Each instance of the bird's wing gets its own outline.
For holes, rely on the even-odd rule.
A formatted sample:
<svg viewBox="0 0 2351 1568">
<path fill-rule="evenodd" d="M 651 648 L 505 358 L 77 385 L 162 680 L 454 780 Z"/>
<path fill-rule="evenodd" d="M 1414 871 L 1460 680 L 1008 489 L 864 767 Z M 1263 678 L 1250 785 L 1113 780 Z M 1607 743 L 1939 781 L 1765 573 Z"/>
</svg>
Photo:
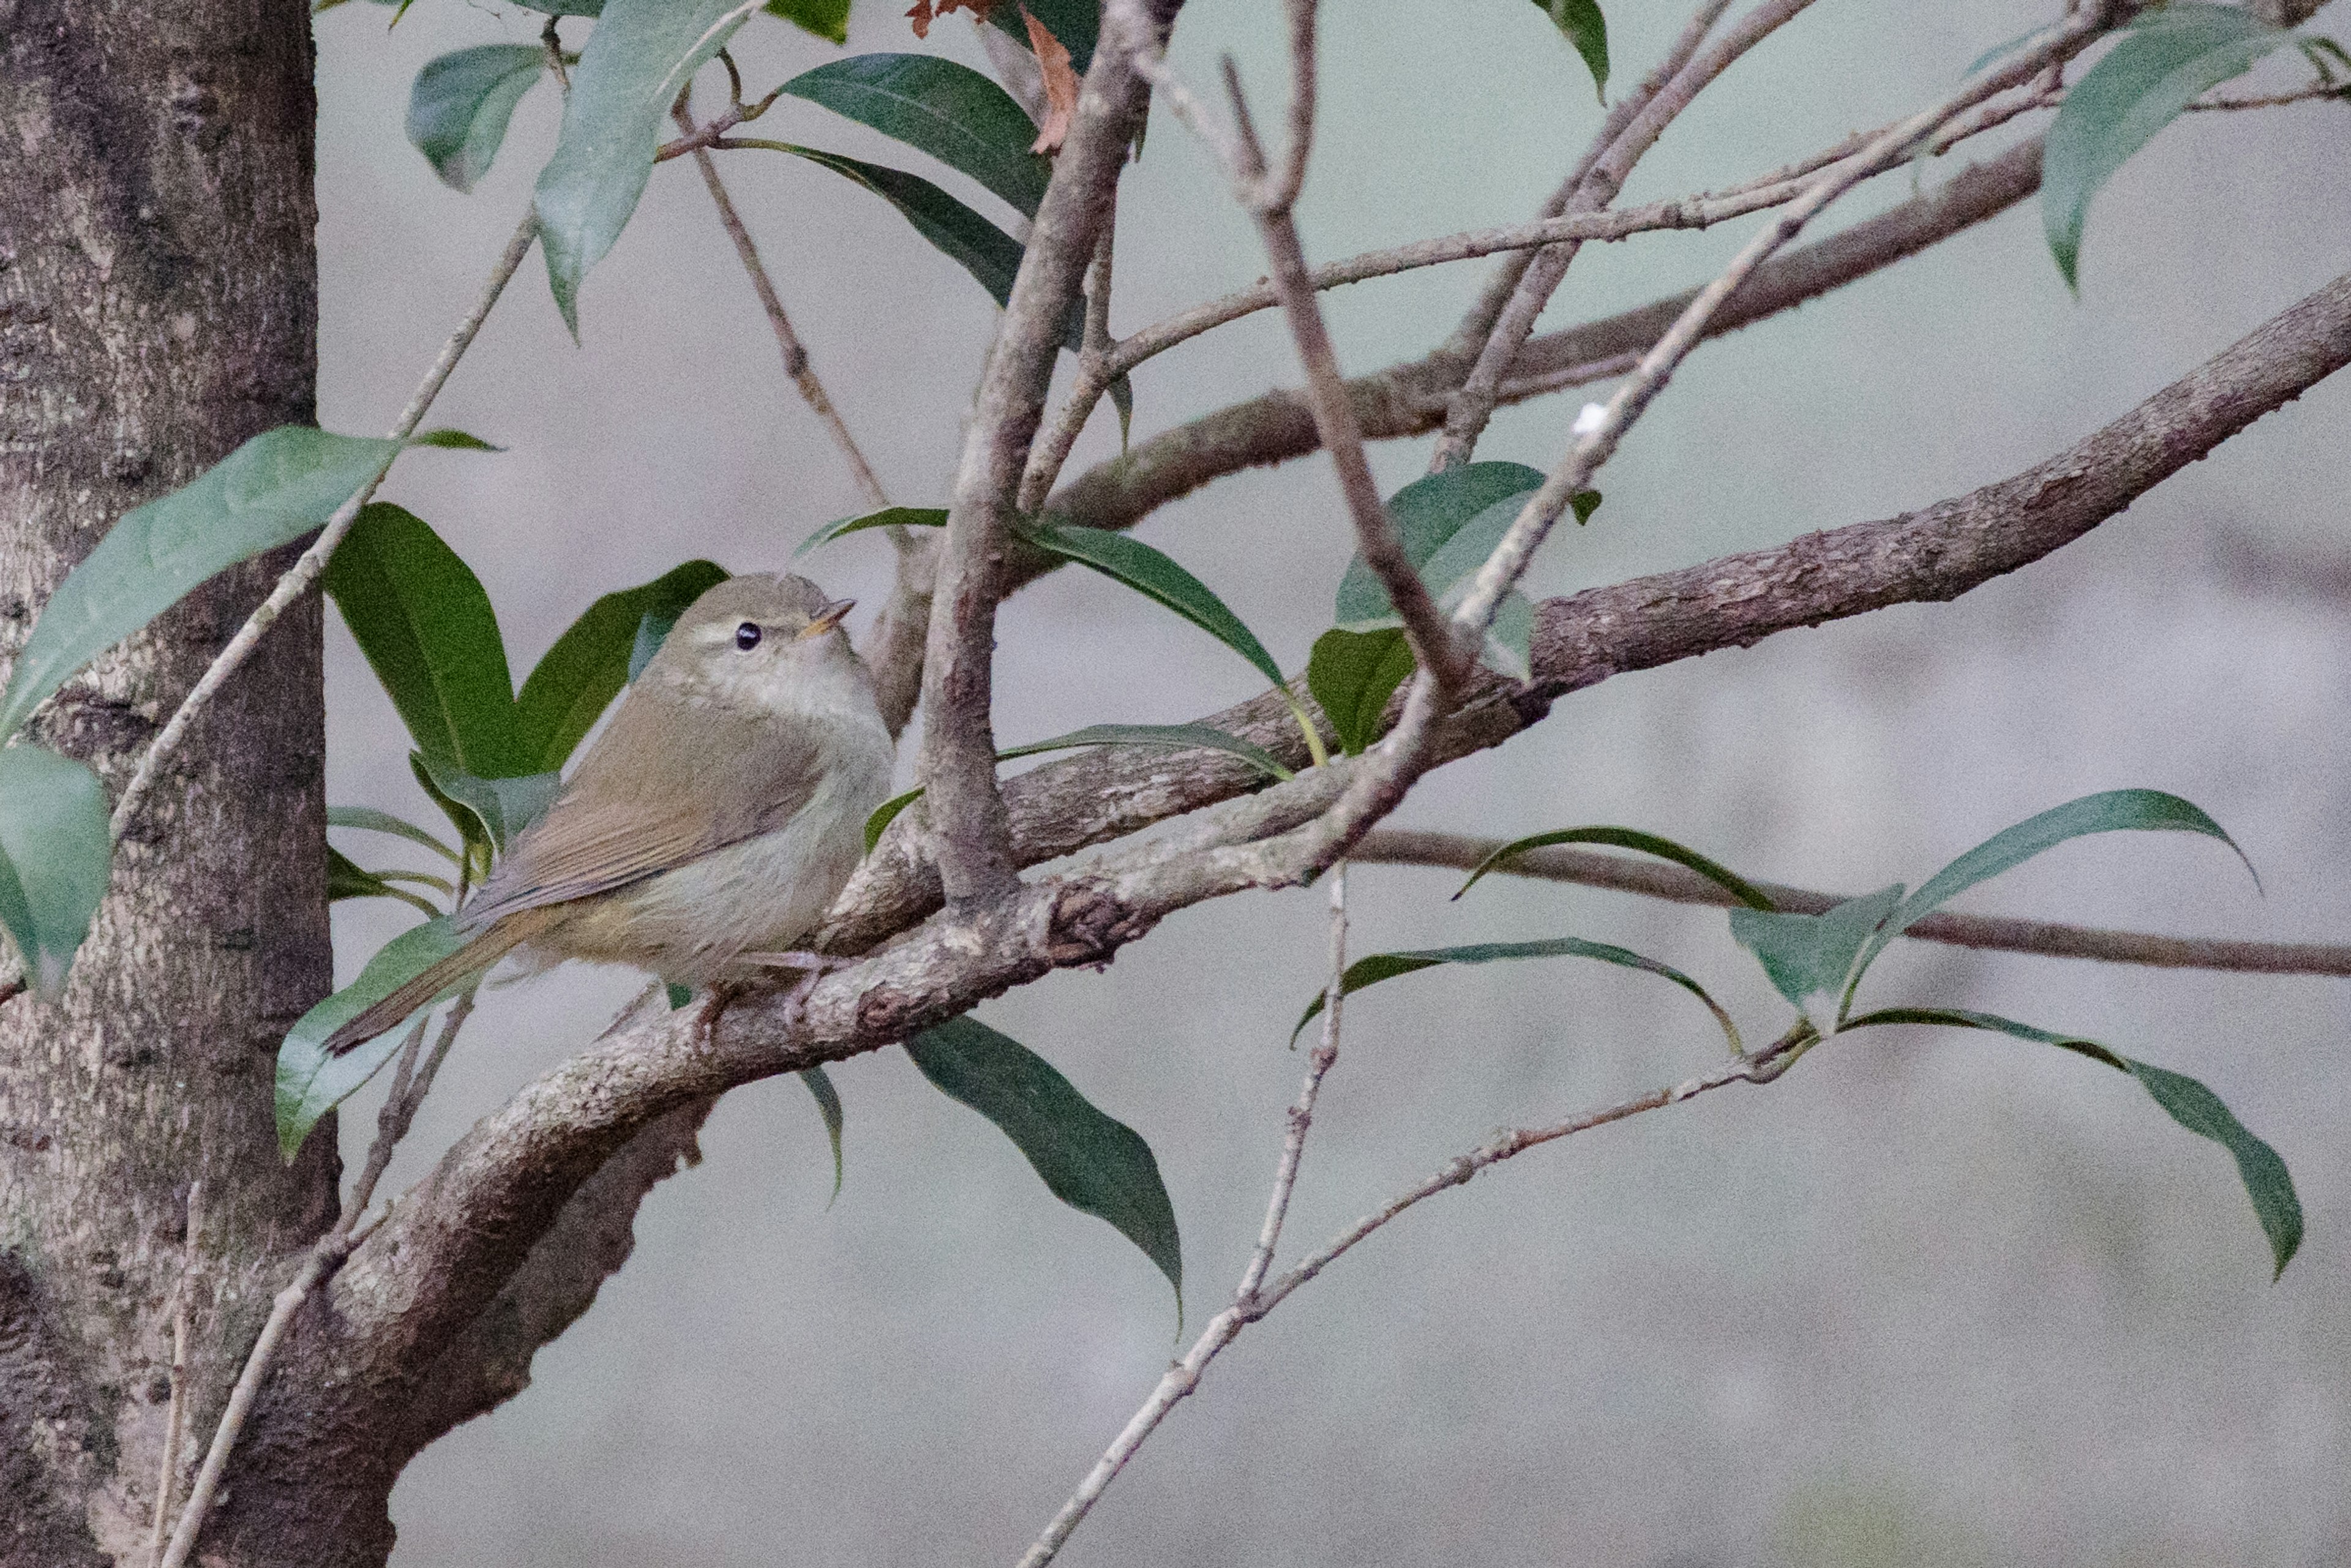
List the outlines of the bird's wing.
<svg viewBox="0 0 2351 1568">
<path fill-rule="evenodd" d="M 702 713 L 695 716 L 698 746 L 691 750 L 676 744 L 676 727 L 658 712 L 658 698 L 624 703 L 545 817 L 518 837 L 465 915 L 467 925 L 482 925 L 516 912 L 589 896 L 636 882 L 780 826 L 813 798 L 822 766 L 817 747 L 789 732 L 806 727 Z M 728 781 L 723 789 L 699 776 L 698 757 L 715 759 Z"/>
</svg>

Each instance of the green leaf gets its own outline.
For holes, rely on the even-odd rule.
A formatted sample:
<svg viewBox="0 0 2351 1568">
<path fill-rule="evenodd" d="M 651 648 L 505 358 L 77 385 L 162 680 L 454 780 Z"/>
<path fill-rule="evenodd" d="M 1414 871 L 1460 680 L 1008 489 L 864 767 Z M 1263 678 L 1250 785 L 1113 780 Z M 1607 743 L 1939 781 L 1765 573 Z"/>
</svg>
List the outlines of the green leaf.
<svg viewBox="0 0 2351 1568">
<path fill-rule="evenodd" d="M 1500 960 L 1560 956 L 1583 957 L 1655 975 L 1686 989 L 1707 1007 L 1736 1052 L 1742 1050 L 1737 1028 L 1728 1014 L 1698 982 L 1679 970 L 1622 947 L 1571 937 L 1544 940 L 1478 944 L 1435 949 L 1374 954 L 1354 961 L 1342 974 L 1342 996 L 1350 995 L 1384 980 L 1443 965 L 1487 963 Z M 1319 993 L 1302 1013 L 1290 1038 L 1294 1046 L 1298 1034 L 1322 1011 L 1327 996 Z"/>
<path fill-rule="evenodd" d="M 399 1028 L 388 1030 L 343 1055 L 328 1054 L 323 1044 L 336 1030 L 440 960 L 456 953 L 469 940 L 448 916 L 436 916 L 396 936 L 371 959 L 356 980 L 308 1010 L 283 1040 L 277 1056 L 275 1095 L 276 1121 L 282 1156 L 290 1162 L 319 1119 L 363 1084 L 396 1053 L 402 1039 Z M 469 977 L 452 986 L 446 996 L 473 982 Z"/>
<path fill-rule="evenodd" d="M 1544 476 L 1523 465 L 1498 462 L 1468 465 L 1418 480 L 1392 497 L 1387 507 L 1405 555 L 1442 609 L 1449 613 L 1471 590 L 1477 573 Z M 1359 633 L 1397 627 L 1402 624 L 1384 587 L 1359 554 L 1352 559 L 1339 588 L 1335 616 L 1340 629 Z M 1480 655 L 1485 662 L 1516 680 L 1530 678 L 1533 607 L 1523 594 L 1515 590 L 1500 604 Z M 1601 497 L 1588 490 L 1573 498 L 1579 522 L 1587 517 Z"/>
<path fill-rule="evenodd" d="M 462 430 L 444 427 L 432 430 L 412 436 L 404 443 L 405 446 L 498 454 L 507 450 Z"/>
<path fill-rule="evenodd" d="M 883 53 L 859 56 L 821 66 L 785 82 L 781 91 L 821 105 L 928 155 L 967 176 L 1033 220 L 1050 175 L 1051 161 L 1029 150 L 1038 134 L 1035 123 L 1000 86 L 970 68 L 932 55 Z"/>
<path fill-rule="evenodd" d="M 765 0 L 763 13 L 791 22 L 804 30 L 837 45 L 845 44 L 851 0 Z"/>
<path fill-rule="evenodd" d="M 1336 628 L 1324 632 L 1313 644 L 1307 673 L 1308 689 L 1331 722 L 1346 754 L 1360 755 L 1379 738 L 1386 705 L 1393 693 L 1414 671 L 1416 664 L 1403 632 L 1395 628 L 1362 633 Z"/>
<path fill-rule="evenodd" d="M 1277 687 L 1285 686 L 1285 677 L 1257 638 L 1205 584 L 1163 552 L 1125 534 L 1071 525 L 1037 523 L 1025 529 L 1020 537 L 1044 552 L 1086 566 L 1142 593 L 1194 623 L 1246 659 Z"/>
<path fill-rule="evenodd" d="M 672 1011 L 684 1008 L 692 1001 L 694 993 L 691 988 L 671 982 L 664 985 L 665 998 Z"/>
<path fill-rule="evenodd" d="M 1970 63 L 1959 74 L 1962 80 L 1973 78 L 1999 60 L 2030 44 L 2035 43 L 2053 30 L 2053 25 L 2044 24 L 1987 49 Z"/>
<path fill-rule="evenodd" d="M 2069 89 L 2047 135 L 2043 160 L 2042 208 L 2046 241 L 2069 287 L 2078 290 L 2078 259 L 2088 208 L 2098 189 L 2121 165 L 2205 91 L 2248 70 L 2265 55 L 2294 39 L 2239 7 L 2175 1 L 2126 31 L 2109 52 Z"/>
<path fill-rule="evenodd" d="M 366 870 L 330 847 L 329 852 L 328 895 L 329 903 L 356 898 L 384 897 L 404 902 L 430 918 L 440 913 L 428 900 L 388 882 L 383 874 Z"/>
<path fill-rule="evenodd" d="M 408 139 L 426 158 L 442 182 L 461 192 L 468 191 L 491 166 L 517 101 L 546 71 L 546 50 L 535 45 L 494 45 L 474 47 L 438 57 L 421 68 L 412 87 L 405 124 Z"/>
<path fill-rule="evenodd" d="M 785 142 L 762 141 L 757 144 L 804 158 L 855 182 L 886 200 L 935 247 L 966 269 L 1000 307 L 1006 305 L 1024 252 L 1019 241 L 933 183 L 904 172 L 823 151 Z"/>
<path fill-rule="evenodd" d="M 948 514 L 946 509 L 891 507 L 829 523 L 815 530 L 794 550 L 794 559 L 843 537 L 869 529 L 898 526 L 944 527 Z"/>
<path fill-rule="evenodd" d="M 1604 91 L 1610 69 L 1605 20 L 1595 0 L 1534 0 L 1539 9 L 1544 10 L 1554 24 L 1580 55 L 1593 77 L 1595 89 L 1604 106 Z"/>
<path fill-rule="evenodd" d="M 560 773 L 550 770 L 520 777 L 482 778 L 427 758 L 422 764 L 441 793 L 473 814 L 496 851 L 503 855 L 513 840 L 543 816 L 559 794 L 562 783 Z"/>
<path fill-rule="evenodd" d="M 609 705 L 632 677 L 632 662 L 641 631 L 649 618 L 662 622 L 663 634 L 695 600 L 729 574 L 712 561 L 698 559 L 686 562 L 646 583 L 600 597 L 559 637 L 531 671 L 515 702 L 516 743 L 524 760 L 536 771 L 559 770 Z"/>
<path fill-rule="evenodd" d="M 1071 54 L 1073 70 L 1081 78 L 1088 69 L 1099 33 L 1100 9 L 1098 0 L 1026 0 L 1026 7 Z M 993 8 L 989 20 L 1025 49 L 1032 47 L 1021 15 L 1023 5 L 999 4 Z"/>
<path fill-rule="evenodd" d="M 834 1179 L 831 1198 L 837 1199 L 842 1186 L 845 1171 L 843 1154 L 844 1111 L 838 1092 L 820 1065 L 801 1070 L 799 1075 L 815 1101 L 827 1133 L 834 1166 Z"/>
<path fill-rule="evenodd" d="M 110 881 L 111 845 L 106 792 L 94 772 L 80 762 L 27 743 L 0 747 L 0 925 L 17 953 L 26 980 L 42 1001 L 57 1002 Z"/>
<path fill-rule="evenodd" d="M 556 151 L 538 179 L 534 196 L 551 290 L 567 326 L 578 336 L 577 291 L 589 270 L 609 252 L 630 218 L 650 176 L 659 135 L 674 99 L 759 4 L 759 0 L 608 0 L 573 71 Z"/>
<path fill-rule="evenodd" d="M 186 487 L 126 513 L 51 595 L 19 654 L 0 701 L 0 742 L 13 735 L 34 709 L 98 653 L 141 629 L 194 588 L 224 570 L 321 528 L 334 511 L 381 472 L 400 451 L 398 443 L 337 436 L 312 427 L 288 425 L 256 436 Z"/>
<path fill-rule="evenodd" d="M 379 502 L 365 508 L 329 561 L 322 582 L 421 751 L 434 766 L 485 777 L 506 777 L 533 772 L 533 759 L 519 742 L 511 679 L 495 613 L 476 576 L 426 523 L 399 507 Z"/>
<path fill-rule="evenodd" d="M 1111 382 L 1106 389 L 1120 422 L 1122 448 L 1121 457 L 1126 456 L 1129 451 L 1134 413 L 1134 392 L 1129 373 L 1122 372 Z"/>
<path fill-rule="evenodd" d="M 2221 1145 L 2232 1156 L 2272 1251 L 2275 1280 L 2298 1250 L 2304 1233 L 2304 1215 L 2286 1165 L 2273 1148 L 2245 1127 L 2213 1092 L 2198 1080 L 2135 1060 L 2086 1039 L 2055 1033 L 1994 1015 L 1944 1008 L 1880 1009 L 1848 1021 L 1846 1029 L 1895 1024 L 1937 1025 L 1987 1030 L 2071 1051 L 2131 1074 L 2178 1125 Z"/>
<path fill-rule="evenodd" d="M 1750 909 L 1772 912 L 1776 906 L 1766 894 L 1719 863 L 1673 841 L 1636 830 L 1612 826 L 1591 826 L 1545 831 L 1510 841 L 1483 858 L 1452 898 L 1458 900 L 1486 875 L 1528 851 L 1551 845 L 1586 843 L 1602 844 L 1652 855 L 1681 865 L 1716 883 Z"/>
<path fill-rule="evenodd" d="M 1019 1043 L 967 1015 L 923 1031 L 905 1041 L 904 1049 L 931 1083 L 994 1123 L 1029 1160 L 1055 1197 L 1076 1209 L 1105 1218 L 1165 1274 L 1181 1301 L 1182 1261 L 1177 1224 L 1152 1152 L 1143 1137 L 1093 1106 L 1057 1070 Z"/>
<path fill-rule="evenodd" d="M 459 834 L 461 846 L 460 869 L 470 867 L 475 882 L 486 876 L 490 865 L 492 843 L 478 813 L 450 797 L 435 781 L 422 752 L 413 751 L 408 755 L 412 774 L 420 788 L 444 813 Z"/>
<path fill-rule="evenodd" d="M 580 16 L 594 17 L 600 16 L 603 7 L 603 0 L 515 0 L 522 7 L 539 14 L 559 16 Z M 385 4 L 388 0 L 374 0 L 379 4 Z"/>
<path fill-rule="evenodd" d="M 1840 1027 L 1860 974 L 1876 949 L 1869 946 L 1901 904 L 1905 887 L 1897 883 L 1873 894 L 1848 900 L 1820 915 L 1781 913 L 1748 907 L 1729 910 L 1729 925 L 1733 938 L 1757 956 L 1774 986 L 1826 1038 Z M 1834 1019 L 1818 1009 L 1823 998 L 1837 1005 Z"/>
<path fill-rule="evenodd" d="M 2089 834 L 2122 831 L 2159 831 L 2193 832 L 2219 840 L 2238 854 L 2259 886 L 2259 879 L 2241 850 L 2210 817 L 2183 798 L 2151 789 L 2121 789 L 2084 797 L 2044 811 L 1998 834 L 1957 858 L 1906 899 L 1863 954 L 1853 981 L 1884 947 L 1921 918 L 1969 889 L 2060 843 Z"/>
<path fill-rule="evenodd" d="M 1208 726 L 1194 724 L 1165 726 L 1105 724 L 1090 727 L 1052 738 L 1001 750 L 997 754 L 998 761 L 1059 750 L 1090 747 L 1135 746 L 1173 750 L 1212 749 L 1240 758 L 1270 778 L 1280 781 L 1294 778 L 1293 772 L 1265 748 L 1233 734 Z"/>
<path fill-rule="evenodd" d="M 457 852 L 429 831 L 395 815 L 371 808 L 329 806 L 326 812 L 327 825 L 391 834 L 427 847 L 455 864 L 461 859 Z"/>
<path fill-rule="evenodd" d="M 921 786 L 885 800 L 870 814 L 864 825 L 863 837 L 865 852 L 870 854 L 892 821 L 925 792 Z"/>
</svg>

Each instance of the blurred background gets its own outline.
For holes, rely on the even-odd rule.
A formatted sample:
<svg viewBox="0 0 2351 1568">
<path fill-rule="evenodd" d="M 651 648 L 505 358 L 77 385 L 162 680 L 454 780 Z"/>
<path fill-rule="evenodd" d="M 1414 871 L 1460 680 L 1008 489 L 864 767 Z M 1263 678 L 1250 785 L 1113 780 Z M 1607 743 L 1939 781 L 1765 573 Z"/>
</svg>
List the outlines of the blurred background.
<svg viewBox="0 0 2351 1568">
<path fill-rule="evenodd" d="M 1982 1008 L 2084 1033 L 2204 1079 L 2293 1165 L 2309 1241 L 2279 1284 L 2232 1168 L 2118 1074 L 2013 1041 L 1904 1031 L 1837 1043 L 1768 1090 L 1735 1090 L 1530 1155 L 1395 1224 L 1239 1340 L 1080 1530 L 1070 1563 L 1484 1562 L 1636 1565 L 2351 1564 L 2351 985 L 2142 971 L 1906 946 L 1873 972 L 1876 999 Z M 1597 821 L 1668 833 L 1760 876 L 1850 892 L 1917 879 L 2001 826 L 2088 790 L 2158 786 L 2213 811 L 2260 866 L 2267 895 L 2207 841 L 2139 834 L 2074 843 L 1969 897 L 1967 907 L 2195 935 L 2336 940 L 2351 922 L 2351 553 L 2341 481 L 2351 382 L 2337 377 L 2051 560 L 1949 605 L 1906 608 L 1614 682 L 1567 700 L 1537 732 L 1426 783 L 1398 822 L 1500 835 Z M 1180 1347 L 1166 1283 L 1106 1225 L 1058 1206 L 1008 1142 L 886 1050 L 833 1069 L 848 1111 L 847 1183 L 837 1202 L 814 1106 L 789 1080 L 730 1095 L 709 1121 L 705 1165 L 656 1189 L 639 1218 L 637 1254 L 514 1401 L 425 1453 L 393 1496 L 401 1564 L 1009 1563 L 1041 1527 Z M 1557 593 L 1916 507 L 2011 473 L 2071 443 L 2341 271 L 2351 247 L 2344 105 L 2188 118 L 2123 170 L 2093 210 L 2078 301 L 2062 285 L 2028 206 L 1825 299 L 1701 349 L 1602 477 L 1607 506 L 1538 560 L 1532 588 Z M 798 397 L 698 180 L 672 163 L 583 293 L 575 348 L 531 260 L 434 413 L 511 451 L 412 458 L 386 493 L 434 523 L 487 584 L 518 674 L 591 598 L 695 556 L 773 570 L 814 526 L 865 508 Z M 1178 916 L 1102 974 L 1067 972 L 979 1009 L 1153 1144 L 1183 1226 L 1192 1330 L 1225 1300 L 1252 1243 L 1301 1060 L 1282 1048 L 1324 952 L 1320 891 L 1237 898 Z M 1564 962 L 1414 976 L 1353 1006 L 1290 1224 L 1302 1249 L 1502 1124 L 1552 1119 L 1702 1069 L 1720 1043 L 1689 998 L 1637 976 Z M 415 69 L 450 48 L 536 38 L 539 17 L 469 0 L 424 0 L 387 35 L 381 8 L 349 5 L 319 18 L 322 423 L 358 434 L 386 426 L 523 210 L 559 111 L 544 87 L 524 100 L 496 170 L 468 196 L 441 187 L 400 129 Z M 1599 122 L 1588 76 L 1535 5 L 1359 0 L 1327 13 L 1322 120 L 1301 220 L 1314 259 L 1529 215 Z M 943 504 L 992 306 L 882 202 L 811 164 L 747 152 L 721 162 L 829 388 L 898 503 Z M 1643 164 L 1626 202 L 1721 186 L 1942 97 L 1979 52 L 2045 19 L 2028 0 L 1823 1 L 1741 63 Z M 1065 571 L 1017 596 L 1001 616 L 997 732 L 1008 744 L 1105 721 L 1180 722 L 1253 694 L 1257 677 L 1198 632 L 1094 575 Z M 1621 942 L 1696 972 L 1760 1031 L 1782 1014 L 1716 913 L 1500 878 L 1455 905 L 1447 873 L 1367 867 L 1353 879 L 1356 950 L 1562 934 Z M 1290 668 L 1301 668 L 1351 546 L 1325 460 L 1233 477 L 1151 517 L 1141 533 L 1207 580 Z M 1257 277 L 1259 250 L 1205 153 L 1161 112 L 1121 206 L 1114 331 Z M 402 1186 L 471 1121 L 600 1029 L 636 979 L 580 967 L 490 993 L 393 1173 Z M 1138 436 L 1298 376 L 1280 320 L 1268 313 L 1171 352 L 1135 374 Z M 423 815 L 397 721 L 340 626 L 329 630 L 330 800 Z M 1476 262 L 1324 296 L 1350 372 L 1418 356 L 1447 330 L 1483 274 Z M 1587 248 L 1544 324 L 1604 314 L 1704 279 L 1751 228 Z M 1193 0 L 1173 53 L 1196 83 L 1231 48 L 1270 121 L 1284 81 L 1276 5 Z M 1505 411 L 1479 454 L 1549 466 L 1584 393 Z M 791 99 L 761 132 L 914 168 L 916 155 Z M 869 618 L 888 586 L 888 547 L 869 535 L 803 563 Z M 852 52 L 928 47 L 985 66 L 966 18 L 943 19 L 926 47 L 879 0 L 852 18 Z M 755 89 L 841 52 L 759 17 L 736 41 Z M 1687 7 L 1611 5 L 1618 82 L 1646 72 Z M 405 923 L 395 904 L 338 905 L 342 976 Z M 1842 203 L 1822 233 L 1909 194 L 1898 173 Z M 1391 489 L 1425 466 L 1419 440 L 1374 451 Z M 1069 472 L 1118 452 L 1104 408 Z M 372 1124 L 372 1093 L 343 1119 L 347 1160 Z"/>
</svg>

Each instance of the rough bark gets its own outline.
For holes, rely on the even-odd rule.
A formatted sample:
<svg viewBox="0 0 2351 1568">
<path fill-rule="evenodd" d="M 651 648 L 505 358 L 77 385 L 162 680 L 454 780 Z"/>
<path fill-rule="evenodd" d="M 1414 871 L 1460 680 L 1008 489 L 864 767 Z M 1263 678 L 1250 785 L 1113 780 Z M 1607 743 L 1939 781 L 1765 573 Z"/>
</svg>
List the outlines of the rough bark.
<svg viewBox="0 0 2351 1568">
<path fill-rule="evenodd" d="M 199 730 L 119 853 L 110 894 L 59 1007 L 20 995 L 0 1007 L 0 1563 L 26 1565 L 142 1559 L 168 1392 L 169 1322 L 165 1304 L 191 1247 L 194 1419 L 216 1406 L 285 1260 L 331 1220 L 336 1174 L 330 1136 L 289 1169 L 276 1156 L 270 1092 L 276 1040 L 331 980 L 324 883 L 320 622 L 315 601 L 286 618 Z M 107 0 L 0 0 L 0 655 L 13 655 L 50 591 L 123 511 L 185 483 L 256 433 L 314 417 L 316 287 L 310 32 L 302 0 L 204 0 L 160 8 Z M 266 561 L 221 578 L 72 683 L 34 724 L 34 738 L 89 761 L 119 789 L 143 745 L 276 574 Z M 197 1233 L 184 1237 L 190 1184 L 204 1191 Z"/>
</svg>

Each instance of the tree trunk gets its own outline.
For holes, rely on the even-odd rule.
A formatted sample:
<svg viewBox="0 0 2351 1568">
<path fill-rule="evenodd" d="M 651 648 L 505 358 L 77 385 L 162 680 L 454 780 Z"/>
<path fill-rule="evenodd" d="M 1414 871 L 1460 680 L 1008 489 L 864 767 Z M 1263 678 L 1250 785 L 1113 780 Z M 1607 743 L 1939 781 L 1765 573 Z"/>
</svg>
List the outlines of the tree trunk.
<svg viewBox="0 0 2351 1568">
<path fill-rule="evenodd" d="M 277 1157 L 271 1114 L 274 1048 L 288 1024 L 329 989 L 319 608 L 314 598 L 287 614 L 201 723 L 118 852 L 111 890 L 59 1007 L 21 994 L 0 1005 L 0 1565 L 144 1563 L 170 1388 L 172 1298 L 185 1269 L 190 1353 L 184 1478 L 290 1260 L 331 1220 L 338 1197 L 331 1127 L 289 1168 Z M 14 655 L 47 594 L 124 511 L 188 482 L 256 433 L 314 418 L 316 311 L 311 49 L 303 0 L 196 0 L 162 7 L 105 0 L 0 0 L 0 655 Z M 35 739 L 89 762 L 118 789 L 169 712 L 286 563 L 280 559 L 225 574 L 76 680 L 34 722 Z"/>
</svg>

